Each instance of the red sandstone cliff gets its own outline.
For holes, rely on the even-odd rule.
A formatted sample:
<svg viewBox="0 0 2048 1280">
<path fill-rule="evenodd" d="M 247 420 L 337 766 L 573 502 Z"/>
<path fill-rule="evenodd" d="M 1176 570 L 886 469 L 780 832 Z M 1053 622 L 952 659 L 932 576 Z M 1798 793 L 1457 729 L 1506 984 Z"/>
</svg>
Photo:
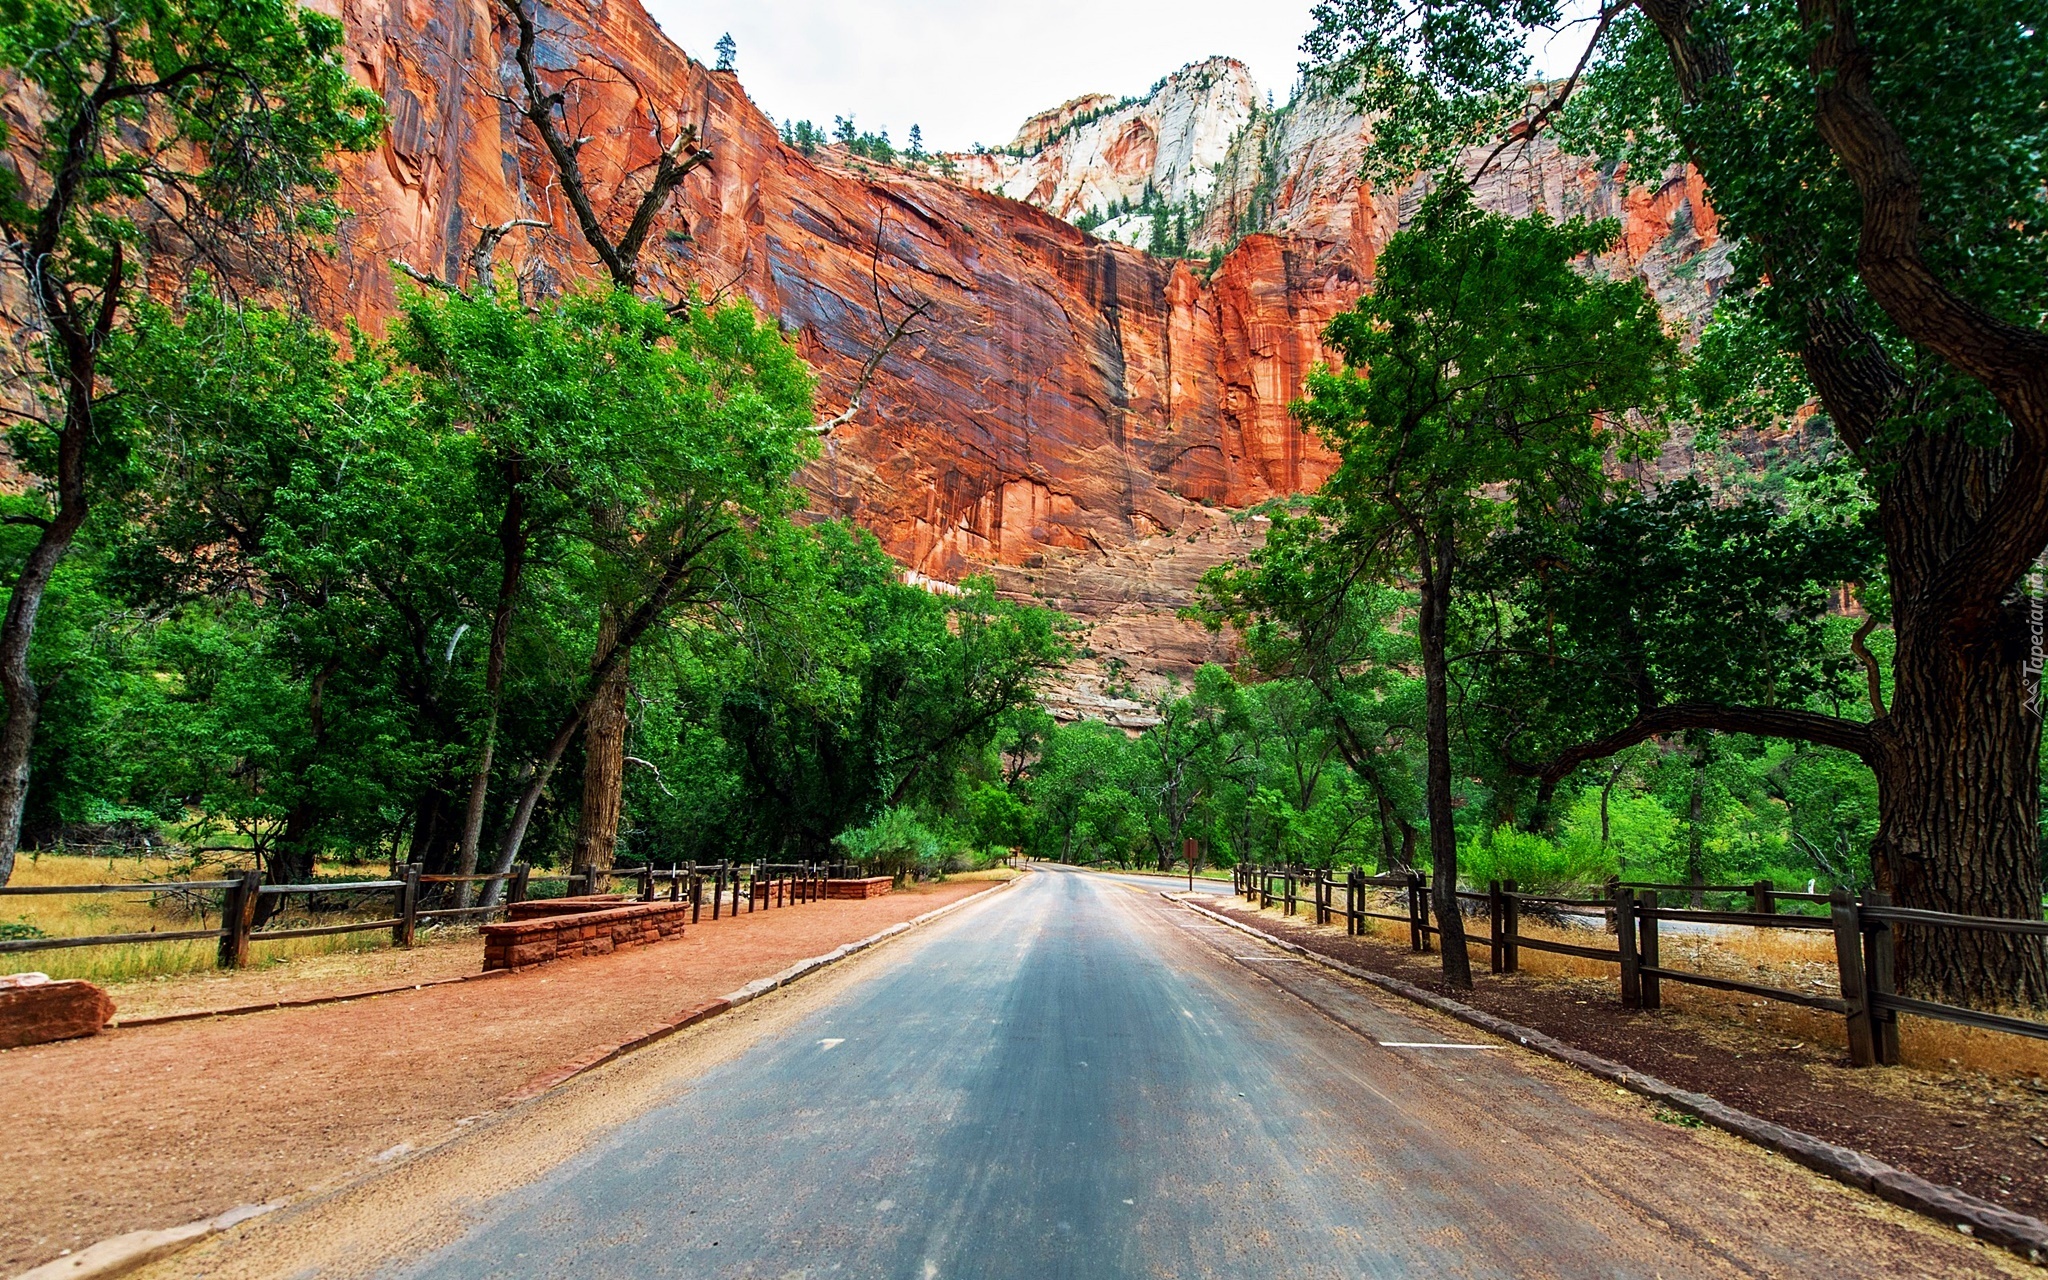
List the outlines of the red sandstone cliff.
<svg viewBox="0 0 2048 1280">
<path fill-rule="evenodd" d="M 1063 607 L 1096 624 L 1091 646 L 1142 671 L 1179 671 L 1221 652 L 1212 638 L 1171 616 L 1203 570 L 1259 536 L 1227 510 L 1319 484 L 1332 461 L 1288 416 L 1326 321 L 1356 298 L 1404 201 L 1377 201 L 1355 181 L 1358 126 L 1343 114 L 1318 138 L 1304 114 L 1267 222 L 1286 233 L 1244 238 L 1211 278 L 1090 237 L 1034 207 L 929 176 L 844 166 L 789 150 L 731 73 L 711 72 L 676 49 L 634 0 L 567 0 L 544 21 L 543 65 L 580 76 L 572 117 L 592 179 L 633 172 L 678 125 L 695 125 L 717 158 L 687 179 L 643 262 L 650 284 L 741 292 L 784 323 L 821 375 L 823 402 L 836 409 L 881 328 L 870 297 L 870 265 L 879 236 L 882 278 L 897 299 L 930 304 L 925 322 L 885 360 L 858 418 L 833 433 L 805 478 L 817 509 L 858 519 L 908 567 L 941 580 L 992 568 L 1004 589 Z M 377 321 L 396 303 L 391 258 L 452 275 L 482 224 L 541 217 L 556 230 L 514 233 L 498 254 L 546 285 L 593 274 L 544 155 L 497 97 L 514 82 L 507 26 L 492 0 L 340 0 L 359 74 L 386 97 L 392 125 L 382 150 L 351 165 L 334 308 Z M 1630 216 L 1624 271 L 1649 260 L 1694 192 L 1667 184 L 1637 198 L 1607 177 L 1549 152 L 1530 192 L 1577 190 Z M 1511 179 L 1490 199 L 1516 203 Z M 1694 241 L 1712 227 L 1692 215 Z"/>
</svg>

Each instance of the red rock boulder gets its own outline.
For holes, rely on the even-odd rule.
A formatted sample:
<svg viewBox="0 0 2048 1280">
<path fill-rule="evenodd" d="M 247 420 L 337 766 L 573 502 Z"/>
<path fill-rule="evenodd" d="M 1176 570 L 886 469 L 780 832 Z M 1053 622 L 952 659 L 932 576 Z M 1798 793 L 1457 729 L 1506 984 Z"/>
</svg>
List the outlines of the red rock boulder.
<svg viewBox="0 0 2048 1280">
<path fill-rule="evenodd" d="M 116 1007 L 104 990 L 85 981 L 52 981 L 40 974 L 21 974 L 0 978 L 0 1050 L 98 1034 L 113 1016 Z"/>
</svg>

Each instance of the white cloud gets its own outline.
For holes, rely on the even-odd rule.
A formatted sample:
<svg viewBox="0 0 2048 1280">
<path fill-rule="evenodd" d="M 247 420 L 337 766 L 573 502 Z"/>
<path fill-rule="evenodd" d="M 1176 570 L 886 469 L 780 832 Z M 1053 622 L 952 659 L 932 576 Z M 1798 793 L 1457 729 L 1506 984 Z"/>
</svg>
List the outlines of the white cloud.
<svg viewBox="0 0 2048 1280">
<path fill-rule="evenodd" d="M 752 98 L 776 120 L 807 118 L 827 128 L 835 115 L 853 114 L 863 130 L 885 128 L 900 146 L 913 123 L 920 124 L 928 148 L 962 150 L 977 142 L 992 146 L 1007 142 L 1027 115 L 1086 92 L 1140 95 L 1162 75 L 1216 53 L 1246 62 L 1260 87 L 1284 102 L 1300 61 L 1299 42 L 1311 24 L 1311 0 L 1037 0 L 1033 3 L 903 0 L 645 0 L 651 13 L 688 53 L 709 64 L 718 36 L 729 31 L 737 45 L 736 69 Z"/>
</svg>

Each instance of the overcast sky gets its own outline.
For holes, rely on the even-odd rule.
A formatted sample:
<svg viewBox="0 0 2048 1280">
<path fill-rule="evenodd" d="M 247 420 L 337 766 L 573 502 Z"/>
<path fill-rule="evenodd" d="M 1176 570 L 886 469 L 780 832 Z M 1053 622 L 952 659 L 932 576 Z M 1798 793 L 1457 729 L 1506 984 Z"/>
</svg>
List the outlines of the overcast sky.
<svg viewBox="0 0 2048 1280">
<path fill-rule="evenodd" d="M 1260 88 L 1284 103 L 1295 80 L 1314 0 L 642 0 L 667 32 L 693 57 L 712 64 L 715 41 L 729 31 L 737 45 L 736 69 L 753 100 L 778 121 L 805 118 L 828 130 L 835 115 L 851 114 L 865 132 L 885 127 L 900 146 L 913 123 L 920 124 L 927 149 L 948 150 L 1007 143 L 1027 116 L 1088 92 L 1135 96 L 1185 64 L 1220 53 L 1246 63 Z M 1583 29 L 1533 49 L 1539 71 L 1564 75 L 1583 49 Z M 1595 0 L 1569 0 L 1567 12 L 1584 13 Z"/>
<path fill-rule="evenodd" d="M 828 128 L 834 115 L 853 114 L 864 131 L 885 127 L 900 146 L 913 122 L 921 125 L 927 148 L 957 150 L 1006 143 L 1027 115 L 1087 92 L 1140 95 L 1156 80 L 1187 63 L 1220 53 L 1245 62 L 1259 85 L 1284 102 L 1295 74 L 1313 0 L 727 0 L 644 0 L 665 31 L 695 58 L 710 64 L 719 34 L 730 31 L 738 47 L 737 71 L 753 99 L 776 120 L 806 118 Z"/>
</svg>

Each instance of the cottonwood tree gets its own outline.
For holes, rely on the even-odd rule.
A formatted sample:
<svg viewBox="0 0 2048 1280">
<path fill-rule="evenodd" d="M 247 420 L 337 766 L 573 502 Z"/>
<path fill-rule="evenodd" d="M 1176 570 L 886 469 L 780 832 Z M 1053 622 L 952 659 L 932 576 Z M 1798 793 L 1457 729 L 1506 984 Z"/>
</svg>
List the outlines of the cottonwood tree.
<svg viewBox="0 0 2048 1280">
<path fill-rule="evenodd" d="M 591 592 L 601 611 L 587 677 L 527 772 L 500 844 L 495 870 L 502 874 L 516 860 L 539 800 L 564 755 L 612 695 L 614 675 L 635 647 L 681 609 L 715 599 L 736 570 L 724 562 L 756 527 L 781 519 L 794 499 L 788 485 L 808 442 L 812 381 L 777 327 L 740 302 L 678 314 L 617 289 L 526 307 L 506 293 L 487 300 L 444 295 L 437 311 L 415 311 L 410 339 L 423 370 L 490 395 L 479 403 L 494 431 L 535 433 L 525 457 L 550 467 L 575 521 L 570 531 L 591 550 Z M 600 860 L 578 864 L 585 874 L 610 866 L 609 844 Z M 621 775 L 599 780 L 613 789 L 612 814 Z"/>
<path fill-rule="evenodd" d="M 382 119 L 377 97 L 354 83 L 342 62 L 343 28 L 339 21 L 280 0 L 11 0 L 0 8 L 0 70 L 10 82 L 10 117 L 0 137 L 0 253 L 11 276 L 10 319 L 25 336 L 11 452 L 40 486 L 46 514 L 11 516 L 41 532 L 11 588 L 0 634 L 0 681 L 8 716 L 0 737 L 0 884 L 12 873 L 41 699 L 28 661 L 44 590 L 97 502 L 117 496 L 127 482 L 128 440 L 101 429 L 101 354 L 150 266 L 196 261 L 258 266 L 275 259 L 270 248 L 334 225 L 332 152 L 371 146 Z"/>
<path fill-rule="evenodd" d="M 590 175 L 582 158 L 592 122 L 579 73 L 551 70 L 543 51 L 544 35 L 533 0 L 499 0 L 511 29 L 516 83 L 498 96 L 539 142 L 570 207 L 579 236 L 601 263 L 613 288 L 640 297 L 647 289 L 642 260 L 647 243 L 687 175 L 714 159 L 695 127 L 675 119 L 653 120 L 658 146 L 652 165 L 630 174 Z M 592 670 L 604 669 L 607 680 L 581 726 L 584 766 L 581 808 L 571 863 L 583 872 L 610 867 L 617 847 L 622 807 L 632 650 L 641 635 L 626 626 L 640 601 L 617 595 L 604 603 L 591 659 Z M 903 318 L 891 324 L 883 306 L 879 272 L 884 237 L 878 224 L 874 255 L 876 305 L 886 332 L 860 372 L 845 411 L 811 426 L 820 435 L 852 420 L 881 360 L 906 334 L 925 306 L 909 305 Z M 669 309 L 681 314 L 693 306 L 688 290 L 665 301 Z M 730 70 L 732 49 L 729 36 L 719 50 L 722 68 Z M 621 535 L 629 523 L 625 512 L 610 515 Z M 481 804 L 471 804 L 471 826 L 481 818 Z M 624 209 L 623 225 L 609 213 Z M 478 777 L 487 776 L 480 752 Z M 620 590 L 629 579 L 614 580 Z"/>
<path fill-rule="evenodd" d="M 1574 263 L 1610 246 L 1618 230 L 1611 224 L 1553 223 L 1540 215 L 1518 220 L 1480 213 L 1461 184 L 1428 198 L 1415 227 L 1391 239 L 1379 258 L 1376 290 L 1327 328 L 1326 337 L 1346 366 L 1313 371 L 1298 415 L 1337 450 L 1341 463 L 1322 492 L 1340 507 L 1340 528 L 1327 544 L 1359 580 L 1412 580 L 1419 597 L 1416 622 L 1425 686 L 1426 799 L 1435 904 L 1441 925 L 1445 979 L 1457 987 L 1471 983 L 1458 900 L 1449 714 L 1449 618 L 1460 565 L 1487 535 L 1511 520 L 1547 522 L 1597 498 L 1606 486 L 1603 452 L 1628 440 L 1618 427 L 1631 412 L 1658 410 L 1675 349 L 1640 284 L 1590 279 Z"/>
<path fill-rule="evenodd" d="M 1388 177 L 1451 163 L 1459 147 L 1500 137 L 1492 152 L 1550 129 L 1648 168 L 1687 158 L 1704 174 L 1725 231 L 1739 240 L 1735 305 L 1720 322 L 1742 329 L 1759 355 L 1748 375 L 1767 390 L 1817 399 L 1830 428 L 1865 471 L 1877 503 L 1895 635 L 1891 703 L 1867 723 L 1785 708 L 1764 724 L 1746 707 L 1705 702 L 1657 709 L 1606 736 L 1608 747 L 1692 728 L 1760 733 L 1840 746 L 1865 760 L 1877 778 L 1882 823 L 1870 850 L 1877 885 L 1915 909 L 2040 918 L 2040 721 L 2023 579 L 2048 544 L 2048 330 L 2043 327 L 2048 207 L 2038 160 L 2048 142 L 2048 71 L 2039 22 L 2007 5 L 1946 5 L 1923 0 L 1641 0 L 1605 3 L 1591 18 L 1579 74 L 1531 96 L 1524 48 L 1532 31 L 1564 25 L 1565 6 L 1552 0 L 1326 0 L 1309 44 L 1325 75 L 1352 88 L 1363 106 L 1386 110 L 1375 169 Z M 1903 928 L 1899 942 L 1900 981 L 1919 993 L 1976 1003 L 2048 998 L 2048 963 L 2039 944 L 2017 935 Z"/>
<path fill-rule="evenodd" d="M 1344 524 L 1344 506 L 1335 499 L 1312 495 L 1266 505 L 1267 536 L 1244 565 L 1220 564 L 1204 574 L 1199 602 L 1189 613 L 1213 630 L 1233 626 L 1259 672 L 1311 689 L 1342 760 L 1373 796 L 1384 869 L 1406 872 L 1415 867 L 1422 790 L 1417 781 L 1427 769 L 1417 758 L 1426 719 L 1422 681 L 1412 677 L 1418 657 L 1413 635 L 1398 624 L 1412 597 L 1396 586 L 1361 577 L 1357 563 L 1332 547 Z"/>
</svg>

